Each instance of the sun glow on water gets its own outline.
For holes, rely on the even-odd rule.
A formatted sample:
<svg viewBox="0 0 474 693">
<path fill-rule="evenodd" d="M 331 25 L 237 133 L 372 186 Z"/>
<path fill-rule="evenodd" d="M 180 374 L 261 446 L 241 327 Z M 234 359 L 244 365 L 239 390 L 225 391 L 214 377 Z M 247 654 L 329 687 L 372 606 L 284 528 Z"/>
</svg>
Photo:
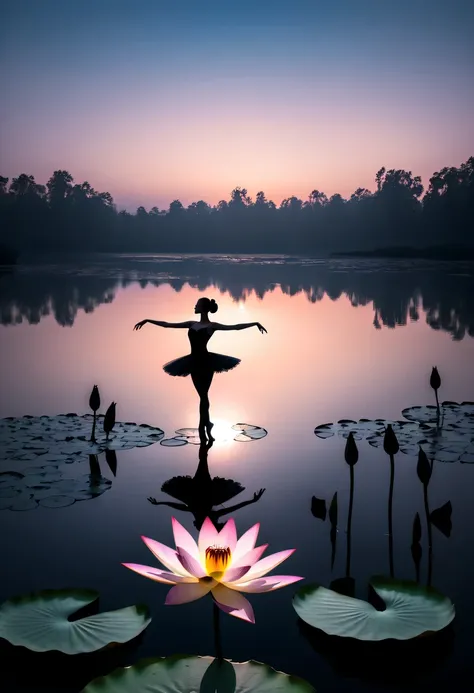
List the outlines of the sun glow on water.
<svg viewBox="0 0 474 693">
<path fill-rule="evenodd" d="M 234 439 L 238 432 L 232 429 L 232 427 L 234 424 L 224 419 L 218 419 L 213 419 L 214 425 L 212 429 L 212 435 L 215 439 L 214 445 L 218 446 L 225 445 L 229 445 Z"/>
</svg>

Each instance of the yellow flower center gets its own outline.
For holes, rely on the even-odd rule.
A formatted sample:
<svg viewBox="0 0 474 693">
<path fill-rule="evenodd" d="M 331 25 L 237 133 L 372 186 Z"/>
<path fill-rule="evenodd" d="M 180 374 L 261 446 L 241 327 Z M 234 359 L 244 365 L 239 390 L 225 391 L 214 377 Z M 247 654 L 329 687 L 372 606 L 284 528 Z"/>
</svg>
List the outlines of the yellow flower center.
<svg viewBox="0 0 474 693">
<path fill-rule="evenodd" d="M 206 570 L 209 575 L 221 574 L 225 571 L 229 564 L 231 559 L 231 551 L 229 547 L 224 547 L 212 546 L 207 548 L 205 553 L 206 559 Z"/>
</svg>

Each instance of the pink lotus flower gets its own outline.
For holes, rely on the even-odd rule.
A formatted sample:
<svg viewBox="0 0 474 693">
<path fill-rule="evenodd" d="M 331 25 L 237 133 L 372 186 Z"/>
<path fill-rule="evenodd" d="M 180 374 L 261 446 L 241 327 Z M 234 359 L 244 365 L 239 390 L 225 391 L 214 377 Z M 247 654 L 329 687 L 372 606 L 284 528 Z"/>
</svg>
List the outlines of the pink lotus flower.
<svg viewBox="0 0 474 693">
<path fill-rule="evenodd" d="M 173 586 L 169 591 L 164 602 L 168 605 L 181 604 L 197 600 L 210 592 L 218 607 L 226 613 L 254 624 L 255 618 L 251 604 L 241 593 L 270 592 L 303 579 L 297 576 L 285 575 L 263 577 L 292 554 L 296 549 L 285 550 L 260 559 L 269 544 L 255 547 L 260 525 L 256 524 L 238 539 L 234 520 L 230 519 L 219 533 L 210 519 L 206 518 L 200 531 L 197 544 L 189 532 L 173 517 L 172 524 L 176 551 L 150 538 L 142 537 L 146 545 L 167 570 L 131 563 L 123 563 L 124 566 L 152 580 Z"/>
</svg>

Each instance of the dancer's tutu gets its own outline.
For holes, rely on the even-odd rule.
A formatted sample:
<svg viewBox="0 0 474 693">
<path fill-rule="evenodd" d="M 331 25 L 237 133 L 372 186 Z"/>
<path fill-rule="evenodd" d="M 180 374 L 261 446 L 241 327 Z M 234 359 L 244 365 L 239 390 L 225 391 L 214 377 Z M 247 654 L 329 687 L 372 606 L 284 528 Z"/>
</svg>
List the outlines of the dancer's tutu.
<svg viewBox="0 0 474 693">
<path fill-rule="evenodd" d="M 241 360 L 237 358 L 221 354 L 206 351 L 205 355 L 200 354 L 199 356 L 191 354 L 178 358 L 167 363 L 163 367 L 164 371 L 172 376 L 187 376 L 193 373 L 206 372 L 219 373 L 228 371 L 234 368 L 239 364 Z"/>
<path fill-rule="evenodd" d="M 164 482 L 161 488 L 161 491 L 169 495 L 191 507 L 196 505 L 196 500 L 207 502 L 210 507 L 223 504 L 242 492 L 246 488 L 234 480 L 217 477 L 211 478 L 207 484 L 198 481 L 189 476 L 178 476 L 170 479 Z"/>
</svg>

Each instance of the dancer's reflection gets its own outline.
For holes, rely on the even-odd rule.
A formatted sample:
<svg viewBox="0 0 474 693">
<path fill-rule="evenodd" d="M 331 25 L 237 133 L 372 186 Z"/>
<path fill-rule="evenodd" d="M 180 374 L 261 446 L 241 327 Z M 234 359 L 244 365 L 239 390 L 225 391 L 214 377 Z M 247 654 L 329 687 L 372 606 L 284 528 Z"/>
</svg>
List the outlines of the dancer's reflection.
<svg viewBox="0 0 474 693">
<path fill-rule="evenodd" d="M 194 525 L 199 531 L 206 517 L 212 520 L 216 528 L 220 530 L 225 525 L 219 521 L 225 515 L 236 511 L 259 500 L 265 491 L 264 487 L 254 494 L 253 498 L 232 506 L 215 510 L 213 508 L 226 502 L 238 495 L 245 489 L 240 483 L 233 480 L 217 477 L 211 478 L 208 466 L 208 452 L 213 444 L 213 440 L 208 440 L 202 435 L 199 450 L 199 463 L 194 477 L 188 476 L 182 476 L 174 477 L 164 482 L 160 490 L 182 502 L 178 503 L 167 501 L 159 501 L 149 496 L 148 501 L 154 505 L 165 505 L 174 509 L 192 513 L 194 517 Z"/>
<path fill-rule="evenodd" d="M 240 359 L 207 351 L 207 344 L 214 332 L 220 330 L 240 330 L 256 326 L 262 334 L 266 332 L 265 328 L 258 322 L 226 325 L 209 321 L 209 313 L 217 312 L 218 306 L 214 299 L 202 297 L 196 303 L 194 312 L 201 315 L 200 320 L 175 323 L 145 319 L 135 325 L 134 329 L 139 330 L 147 323 L 163 327 L 176 328 L 187 328 L 191 349 L 191 353 L 167 363 L 163 367 L 168 374 L 174 376 L 185 376 L 190 375 L 200 398 L 200 427 L 204 428 L 210 438 L 213 425 L 210 419 L 208 394 L 214 373 L 228 371 L 240 364 Z"/>
</svg>

